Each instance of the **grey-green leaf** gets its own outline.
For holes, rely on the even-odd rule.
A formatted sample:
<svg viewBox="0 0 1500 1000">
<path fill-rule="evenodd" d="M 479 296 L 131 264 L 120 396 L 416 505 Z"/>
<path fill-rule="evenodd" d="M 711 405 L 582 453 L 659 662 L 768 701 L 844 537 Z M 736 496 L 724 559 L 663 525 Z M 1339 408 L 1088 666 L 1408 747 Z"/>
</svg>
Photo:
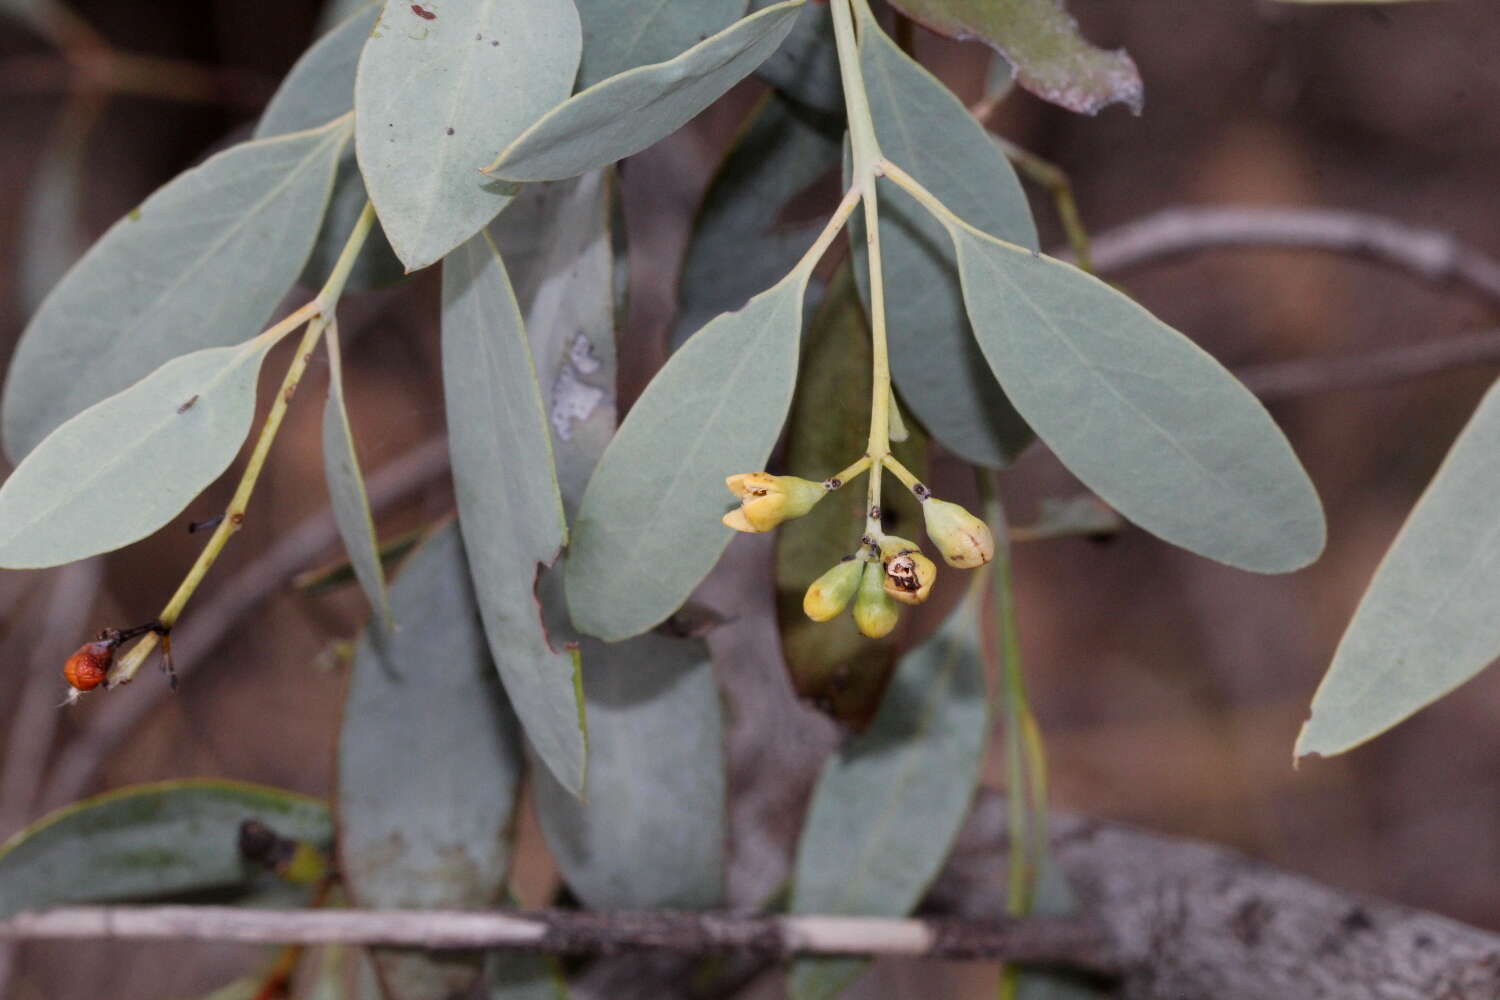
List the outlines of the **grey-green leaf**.
<svg viewBox="0 0 1500 1000">
<path fill-rule="evenodd" d="M 515 188 L 483 176 L 478 172 L 540 115 L 569 95 L 577 68 L 581 41 L 577 13 L 572 0 L 482 0 L 430 9 L 404 0 L 389 0 L 360 58 L 355 93 L 357 117 L 356 144 L 361 171 L 386 233 L 408 272 L 430 265 L 475 234 L 505 207 Z"/>
<path fill-rule="evenodd" d="M 1139 113 L 1144 97 L 1142 80 L 1132 60 L 1124 51 L 1103 51 L 1085 40 L 1060 0 L 937 0 L 891 0 L 896 7 L 938 33 L 958 38 L 978 37 L 1000 52 L 1012 65 L 1019 84 L 1041 98 L 1077 112 L 1093 114 L 1117 101 Z"/>
<path fill-rule="evenodd" d="M 1070 471 L 1126 518 L 1170 542 L 1209 558 L 1254 572 L 1290 572 L 1317 559 L 1325 540 L 1324 519 L 1317 494 L 1288 442 L 1259 401 L 1212 357 L 1123 294 L 1074 267 L 955 225 L 950 229 L 958 254 L 967 308 L 982 350 L 1015 406 Z"/>
<path fill-rule="evenodd" d="M 796 378 L 803 298 L 810 269 L 801 265 L 738 312 L 722 315 L 703 328 L 670 358 L 629 413 L 588 484 L 576 518 L 566 573 L 567 601 L 575 625 L 583 632 L 614 642 L 641 633 L 672 615 L 712 567 L 732 536 L 720 520 L 731 499 L 723 483 L 728 475 L 762 469 L 785 421 Z"/>
<path fill-rule="evenodd" d="M 814 241 L 822 227 L 821 219 L 792 225 L 778 218 L 789 202 L 839 164 L 843 121 L 809 110 L 773 93 L 756 109 L 706 192 L 685 256 L 679 283 L 679 306 L 671 338 L 674 349 L 719 313 L 741 308 L 749 298 L 772 285 L 791 268 Z"/>
<path fill-rule="evenodd" d="M 1033 434 L 1006 397 L 971 335 L 953 251 L 942 225 L 903 191 L 882 180 L 879 191 L 889 345 L 893 375 L 902 400 L 937 439 L 968 462 L 994 468 L 1008 466 L 1033 441 Z M 878 139 L 885 155 L 917 179 L 961 217 L 994 236 L 1035 250 L 1039 243 L 1026 197 L 1010 164 L 960 102 L 942 83 L 898 48 L 872 20 L 864 22 L 860 56 Z M 862 295 L 869 301 L 862 213 L 857 213 L 850 230 Z"/>
<path fill-rule="evenodd" d="M 362 638 L 356 653 L 339 746 L 339 854 L 344 881 L 358 905 L 375 908 L 489 909 L 502 903 L 511 852 L 510 830 L 523 767 L 518 727 L 490 659 L 459 532 L 449 524 L 413 555 L 391 589 L 392 604 L 403 627 L 390 632 L 371 627 Z M 481 955 L 375 952 L 388 995 L 399 1000 L 442 1000 L 467 988 L 479 976 Z"/>
<path fill-rule="evenodd" d="M 756 71 L 757 76 L 783 94 L 808 107 L 839 114 L 844 112 L 842 84 L 830 9 L 826 3 L 808 4 L 783 43 Z M 752 0 L 750 10 L 754 12 L 772 5 L 778 0 Z"/>
<path fill-rule="evenodd" d="M 805 0 L 787 0 L 738 22 L 667 62 L 636 68 L 585 90 L 550 111 L 511 144 L 485 171 L 492 176 L 514 181 L 555 180 L 577 175 L 639 152 L 680 128 L 751 72 L 777 48 L 793 26 Z"/>
<path fill-rule="evenodd" d="M 116 549 L 148 536 L 173 519 L 227 468 L 242 445 L 254 417 L 257 377 L 273 339 L 257 338 L 244 345 L 203 350 L 175 359 L 127 390 L 91 407 L 61 426 L 26 457 L 0 488 L 0 567 L 33 568 L 58 565 Z"/>
<path fill-rule="evenodd" d="M 259 865 L 245 860 L 239 852 L 239 827 L 246 820 L 259 820 L 281 836 L 326 850 L 333 837 L 328 809 L 322 802 L 275 788 L 225 781 L 190 780 L 131 786 L 68 806 L 19 833 L 0 849 L 0 916 L 67 903 L 126 901 L 208 891 L 254 894 L 279 880 Z"/>
<path fill-rule="evenodd" d="M 354 572 L 372 608 L 387 627 L 393 624 L 377 537 L 346 407 L 342 379 L 342 364 L 337 325 L 329 325 L 325 336 L 330 367 L 329 390 L 323 417 L 322 440 L 325 475 L 336 524 Z"/>
<path fill-rule="evenodd" d="M 588 801 L 579 801 L 544 773 L 536 785 L 538 813 L 547 842 L 569 887 L 590 909 L 704 909 L 721 905 L 724 886 L 725 803 L 723 730 L 719 692 L 703 641 L 648 634 L 614 645 L 586 639 L 581 646 L 588 711 L 591 764 Z"/>
<path fill-rule="evenodd" d="M 583 45 L 577 88 L 583 90 L 607 78 L 637 67 L 669 60 L 692 46 L 727 27 L 744 13 L 747 0 L 601 0 L 576 0 L 582 24 Z"/>
<path fill-rule="evenodd" d="M 989 724 L 983 660 L 976 646 L 978 594 L 972 593 L 937 634 L 901 659 L 871 727 L 831 756 L 819 776 L 795 858 L 790 911 L 803 914 L 902 916 L 914 908 L 943 864 L 971 803 L 985 753 Z M 792 966 L 788 994 L 795 1000 L 830 999 L 857 976 L 865 964 L 857 960 L 800 960 Z"/>
<path fill-rule="evenodd" d="M 5 450 L 17 462 L 66 419 L 133 384 L 169 360 L 197 349 L 241 343 L 258 331 L 302 269 L 323 218 L 339 153 L 348 141 L 350 122 L 342 119 L 317 130 L 239 144 L 175 178 L 109 230 L 52 291 L 26 329 L 7 374 L 3 415 Z"/>
<path fill-rule="evenodd" d="M 537 569 L 554 561 L 566 537 L 547 424 L 524 326 L 504 265 L 487 234 L 481 233 L 448 256 L 443 269 L 442 351 L 444 385 L 457 506 L 491 652 L 511 700 L 534 748 L 560 782 L 576 795 L 582 792 L 585 771 L 586 741 L 576 652 L 554 650 L 542 625 L 535 596 Z"/>
<path fill-rule="evenodd" d="M 1338 647 L 1332 665 L 1313 699 L 1311 713 L 1297 740 L 1296 753 L 1330 755 L 1344 752 L 1378 735 L 1469 680 L 1500 655 L 1500 617 L 1495 613 L 1500 597 L 1500 517 L 1493 503 L 1500 487 L 1500 385 L 1489 390 L 1388 550 Z"/>
</svg>

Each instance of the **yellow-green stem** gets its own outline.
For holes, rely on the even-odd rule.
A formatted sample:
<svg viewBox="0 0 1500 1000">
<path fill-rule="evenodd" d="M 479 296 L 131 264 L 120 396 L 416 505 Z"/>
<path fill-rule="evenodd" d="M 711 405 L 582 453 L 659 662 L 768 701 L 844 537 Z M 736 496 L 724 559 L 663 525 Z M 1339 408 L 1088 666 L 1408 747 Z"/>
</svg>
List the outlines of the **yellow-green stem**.
<svg viewBox="0 0 1500 1000">
<path fill-rule="evenodd" d="M 908 469 L 893 455 L 887 454 L 883 460 L 884 467 L 889 471 L 910 490 L 916 493 L 918 487 L 922 485 L 916 476 Z"/>
<path fill-rule="evenodd" d="M 374 207 L 368 202 L 352 231 L 333 270 L 316 298 L 258 337 L 279 340 L 306 322 L 307 327 L 290 363 L 224 516 L 191 568 L 156 620 L 170 630 L 234 533 L 242 526 L 245 513 L 270 449 L 318 341 L 331 318 L 354 263 L 374 222 Z M 113 687 L 131 681 L 160 640 L 156 633 L 148 633 L 109 671 L 108 686 Z"/>
<path fill-rule="evenodd" d="M 868 469 L 872 463 L 869 455 L 864 455 L 849 466 L 832 476 L 826 482 L 837 482 L 838 485 L 832 488 L 837 489 L 847 484 L 853 479 Z"/>
</svg>

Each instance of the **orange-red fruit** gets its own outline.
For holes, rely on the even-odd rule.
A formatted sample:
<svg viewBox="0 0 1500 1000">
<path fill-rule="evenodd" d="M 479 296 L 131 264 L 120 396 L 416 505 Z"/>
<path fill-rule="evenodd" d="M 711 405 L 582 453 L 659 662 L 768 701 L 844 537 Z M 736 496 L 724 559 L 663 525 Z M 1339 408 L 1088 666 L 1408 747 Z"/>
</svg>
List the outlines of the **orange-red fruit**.
<svg viewBox="0 0 1500 1000">
<path fill-rule="evenodd" d="M 115 644 L 104 641 L 93 641 L 85 644 L 69 657 L 65 664 L 63 672 L 66 680 L 77 691 L 88 691 L 98 687 L 105 681 L 113 660 Z"/>
</svg>

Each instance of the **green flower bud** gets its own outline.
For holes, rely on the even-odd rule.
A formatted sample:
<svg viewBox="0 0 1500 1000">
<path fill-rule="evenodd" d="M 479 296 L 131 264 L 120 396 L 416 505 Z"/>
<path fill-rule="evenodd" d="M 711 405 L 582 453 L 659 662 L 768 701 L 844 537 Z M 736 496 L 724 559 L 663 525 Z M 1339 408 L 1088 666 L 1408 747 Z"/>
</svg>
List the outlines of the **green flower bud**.
<svg viewBox="0 0 1500 1000">
<path fill-rule="evenodd" d="M 840 614 L 848 605 L 859 586 L 864 564 L 853 556 L 849 556 L 819 577 L 807 590 L 803 602 L 804 613 L 813 621 L 826 622 Z"/>
<path fill-rule="evenodd" d="M 988 526 L 960 505 L 929 496 L 921 502 L 927 532 L 948 565 L 959 568 L 976 568 L 990 561 L 994 554 L 994 538 Z"/>
<path fill-rule="evenodd" d="M 853 612 L 855 622 L 860 632 L 869 638 L 882 638 L 893 630 L 899 618 L 899 605 L 884 591 L 885 569 L 881 563 L 872 562 L 864 564 Z"/>
</svg>

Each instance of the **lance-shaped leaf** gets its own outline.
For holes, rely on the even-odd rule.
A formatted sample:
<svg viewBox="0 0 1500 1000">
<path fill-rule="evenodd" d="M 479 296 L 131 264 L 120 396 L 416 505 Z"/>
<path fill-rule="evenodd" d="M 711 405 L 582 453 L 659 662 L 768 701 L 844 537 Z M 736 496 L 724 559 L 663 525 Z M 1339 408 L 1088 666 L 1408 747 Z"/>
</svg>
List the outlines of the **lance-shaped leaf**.
<svg viewBox="0 0 1500 1000">
<path fill-rule="evenodd" d="M 794 867 L 791 912 L 806 914 L 901 916 L 911 911 L 941 868 L 970 806 L 984 756 L 989 723 L 983 661 L 976 646 L 978 593 L 974 592 L 936 635 L 901 659 L 870 729 L 831 755 L 820 774 L 799 843 Z M 801 960 L 793 964 L 788 989 L 793 1000 L 832 998 L 859 974 L 865 963 L 859 960 Z"/>
<path fill-rule="evenodd" d="M 1034 437 L 1007 399 L 971 335 L 953 250 L 941 224 L 896 186 L 882 181 L 880 185 L 880 231 L 891 369 L 902 399 L 939 442 L 969 462 L 993 468 L 1008 466 Z M 1025 194 L 1010 164 L 960 102 L 942 83 L 900 50 L 872 19 L 863 19 L 860 58 L 878 139 L 884 154 L 916 178 L 961 217 L 994 236 L 1035 250 L 1039 244 Z M 862 294 L 869 301 L 863 216 L 857 212 L 850 232 Z"/>
<path fill-rule="evenodd" d="M 1123 294 L 1068 264 L 996 240 L 956 222 L 950 229 L 957 250 L 968 312 L 983 352 L 1019 412 L 1071 472 L 1124 517 L 1168 541 L 1215 560 L 1256 572 L 1289 572 L 1311 563 L 1322 550 L 1326 532 L 1319 498 L 1292 449 L 1261 403 L 1212 357 Z"/>
<path fill-rule="evenodd" d="M 1376 736 L 1474 677 L 1500 654 L 1500 617 L 1494 612 L 1500 597 L 1500 519 L 1493 501 L 1500 487 L 1500 386 L 1489 390 L 1388 550 L 1337 649 L 1331 666 L 1312 702 L 1311 714 L 1299 735 L 1295 753 L 1331 755 L 1346 751 Z"/>
<path fill-rule="evenodd" d="M 509 696 L 534 748 L 561 783 L 577 795 L 584 783 L 586 741 L 576 652 L 553 650 L 543 627 L 535 596 L 537 568 L 554 560 L 567 537 L 545 416 L 524 326 L 504 265 L 487 234 L 482 233 L 448 256 L 444 264 L 442 338 L 444 389 L 458 512 L 490 649 Z"/>
<path fill-rule="evenodd" d="M 352 110 L 358 58 L 380 12 L 380 3 L 362 2 L 359 10 L 342 19 L 308 49 L 288 73 L 256 125 L 255 138 L 263 138 L 319 126 Z M 351 229 L 368 199 L 352 145 L 341 154 L 329 210 L 302 275 L 301 282 L 317 288 L 333 267 Z M 344 287 L 353 290 L 384 286 L 401 279 L 405 273 L 378 223 L 368 236 Z"/>
<path fill-rule="evenodd" d="M 350 122 L 342 119 L 317 130 L 239 144 L 175 178 L 111 228 L 52 291 L 26 329 L 7 374 L 3 419 L 6 452 L 17 462 L 66 419 L 133 384 L 170 360 L 194 350 L 241 343 L 259 330 L 301 270 L 323 219 L 339 154 L 349 138 Z"/>
<path fill-rule="evenodd" d="M 570 93 L 580 52 L 580 28 L 573 0 L 488 0 L 429 7 L 401 0 L 389 0 L 359 62 L 355 94 L 358 163 L 386 234 L 409 272 L 434 263 L 486 225 L 509 201 L 515 189 L 478 172 L 526 128 Z"/>
<path fill-rule="evenodd" d="M 637 67 L 669 60 L 701 41 L 729 26 L 745 12 L 746 0 L 653 0 L 643 3 L 632 0 L 576 0 L 582 24 L 583 49 L 576 88 L 583 90 L 605 79 Z"/>
<path fill-rule="evenodd" d="M 762 469 L 785 420 L 796 378 L 803 298 L 811 268 L 802 264 L 736 313 L 724 314 L 703 328 L 669 359 L 631 410 L 589 482 L 578 511 L 565 573 L 568 605 L 576 628 L 613 642 L 642 633 L 670 616 L 711 569 L 733 534 L 720 520 L 731 499 L 723 484 L 729 474 Z"/>
<path fill-rule="evenodd" d="M 756 71 L 757 76 L 783 94 L 808 107 L 841 114 L 844 110 L 842 84 L 831 13 L 826 2 L 808 5 L 782 44 Z M 779 0 L 752 0 L 749 9 L 754 12 L 770 6 Z"/>
<path fill-rule="evenodd" d="M 502 903 L 511 852 L 510 831 L 523 764 L 518 726 L 490 659 L 459 532 L 449 524 L 414 554 L 390 590 L 399 630 L 368 628 L 356 653 L 339 746 L 339 854 L 344 881 L 359 906 L 379 908 L 488 909 Z M 394 950 L 374 953 L 388 994 L 394 1000 L 445 1000 L 469 987 L 481 973 L 481 954 L 428 954 Z"/>
<path fill-rule="evenodd" d="M 960 39 L 976 37 L 993 47 L 1012 64 L 1018 83 L 1041 98 L 1076 112 L 1093 114 L 1113 103 L 1123 103 L 1138 113 L 1144 100 L 1142 80 L 1131 58 L 1123 51 L 1106 52 L 1087 43 L 1059 0 L 892 0 L 894 6 L 936 32 Z"/>
<path fill-rule="evenodd" d="M 803 108 L 774 93 L 759 104 L 714 178 L 700 207 L 679 280 L 679 307 L 671 339 L 674 349 L 715 316 L 742 307 L 749 298 L 771 286 L 792 267 L 814 241 L 822 225 L 821 219 L 792 222 L 782 218 L 790 203 L 839 163 L 843 121 Z"/>
<path fill-rule="evenodd" d="M 240 826 L 249 819 L 265 824 L 279 836 L 326 851 L 332 840 L 332 826 L 327 807 L 322 802 L 278 789 L 236 782 L 189 780 L 132 786 L 82 801 L 43 818 L 0 847 L 0 917 L 61 904 L 137 900 L 213 891 L 244 899 L 288 903 L 286 887 L 261 864 L 243 858 L 239 848 Z"/>
<path fill-rule="evenodd" d="M 756 68 L 777 48 L 792 27 L 806 0 L 788 0 L 738 22 L 667 62 L 637 68 L 606 80 L 578 94 L 546 114 L 514 141 L 484 172 L 511 181 L 555 180 L 581 174 L 641 151 L 676 131 Z"/>
<path fill-rule="evenodd" d="M 241 346 L 208 349 L 177 358 L 133 386 L 88 409 L 61 426 L 28 455 L 0 488 L 0 567 L 33 568 L 58 565 L 116 549 L 146 537 L 170 521 L 227 468 L 242 445 L 254 417 L 257 377 L 274 338 L 258 337 Z"/>
<path fill-rule="evenodd" d="M 323 416 L 322 441 L 325 474 L 335 521 L 355 575 L 372 608 L 388 627 L 392 622 L 378 540 L 346 407 L 342 381 L 342 364 L 337 325 L 330 325 L 325 333 L 330 369 L 329 389 Z"/>
<path fill-rule="evenodd" d="M 591 909 L 711 908 L 721 904 L 724 885 L 725 806 L 723 729 L 719 692 L 704 642 L 651 634 L 613 645 L 586 639 L 581 646 L 588 708 L 591 764 L 588 800 L 579 801 L 544 773 L 536 785 L 538 813 L 547 842 L 570 889 Z"/>
</svg>

